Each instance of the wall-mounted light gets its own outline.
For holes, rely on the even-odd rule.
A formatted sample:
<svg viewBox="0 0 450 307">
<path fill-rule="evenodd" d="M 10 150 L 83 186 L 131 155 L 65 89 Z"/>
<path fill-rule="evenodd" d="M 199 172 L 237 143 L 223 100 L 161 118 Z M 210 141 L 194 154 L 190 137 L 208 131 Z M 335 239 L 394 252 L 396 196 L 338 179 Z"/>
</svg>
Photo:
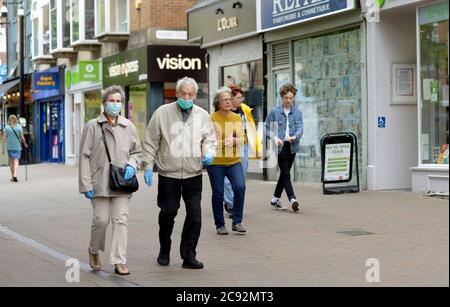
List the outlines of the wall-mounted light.
<svg viewBox="0 0 450 307">
<path fill-rule="evenodd" d="M 243 5 L 240 1 L 236 1 L 238 2 L 233 3 L 233 9 L 237 8 L 242 9 Z"/>
<path fill-rule="evenodd" d="M 224 14 L 224 10 L 222 8 L 218 8 L 216 11 L 216 15 L 222 14 L 223 15 Z"/>
<path fill-rule="evenodd" d="M 141 10 L 142 6 L 142 0 L 135 0 L 135 9 L 139 11 Z"/>
</svg>

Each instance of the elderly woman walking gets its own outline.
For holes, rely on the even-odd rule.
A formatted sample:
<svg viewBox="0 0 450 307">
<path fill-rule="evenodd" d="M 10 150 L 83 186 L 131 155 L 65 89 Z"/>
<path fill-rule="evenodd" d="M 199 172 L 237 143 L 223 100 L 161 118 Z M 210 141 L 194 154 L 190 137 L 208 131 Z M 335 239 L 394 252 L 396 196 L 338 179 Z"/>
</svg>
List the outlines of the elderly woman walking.
<svg viewBox="0 0 450 307">
<path fill-rule="evenodd" d="M 110 159 L 112 164 L 126 169 L 123 177 L 127 181 L 133 179 L 140 164 L 142 149 L 135 125 L 120 114 L 125 98 L 125 94 L 122 88 L 118 86 L 112 86 L 103 91 L 101 99 L 105 111 L 97 118 L 87 123 L 84 129 L 80 146 L 79 163 L 79 192 L 91 201 L 93 209 L 93 217 L 91 229 L 91 239 L 89 249 L 89 262 L 93 271 L 101 271 L 99 252 L 105 250 L 105 240 L 108 223 L 112 222 L 112 244 L 110 254 L 110 263 L 115 266 L 115 272 L 120 275 L 129 275 L 129 270 L 126 266 L 126 257 L 127 245 L 129 204 L 132 194 L 124 192 L 115 192 L 111 190 L 110 181 Z"/>
<path fill-rule="evenodd" d="M 11 182 L 18 182 L 17 174 L 19 166 L 19 161 L 21 157 L 21 153 L 22 149 L 21 143 L 23 143 L 26 149 L 28 146 L 24 137 L 22 128 L 18 124 L 18 118 L 14 115 L 10 115 L 8 119 L 8 124 L 5 128 L 3 135 L 3 147 L 2 151 L 5 155 L 5 147 L 8 153 L 10 166 L 11 176 Z"/>
<path fill-rule="evenodd" d="M 207 168 L 213 192 L 212 199 L 212 203 L 215 223 L 218 235 L 228 235 L 228 231 L 225 225 L 223 201 L 224 197 L 224 179 L 227 177 L 231 184 L 234 197 L 233 204 L 233 213 L 232 217 L 233 221 L 232 227 L 232 231 L 243 234 L 247 230 L 242 226 L 245 195 L 246 188 L 244 170 L 242 166 L 240 147 L 243 146 L 245 140 L 244 133 L 244 126 L 240 116 L 232 112 L 232 95 L 231 90 L 227 87 L 219 89 L 215 95 L 214 104 L 216 111 L 211 117 L 215 127 L 218 144 L 216 152 L 216 156 L 211 166 Z"/>
</svg>

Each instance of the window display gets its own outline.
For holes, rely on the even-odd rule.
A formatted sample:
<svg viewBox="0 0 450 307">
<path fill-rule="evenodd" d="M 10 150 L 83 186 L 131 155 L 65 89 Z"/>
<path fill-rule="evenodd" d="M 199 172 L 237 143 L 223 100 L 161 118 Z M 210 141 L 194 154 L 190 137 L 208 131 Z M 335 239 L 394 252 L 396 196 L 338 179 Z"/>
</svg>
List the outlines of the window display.
<svg viewBox="0 0 450 307">
<path fill-rule="evenodd" d="M 349 131 L 355 133 L 360 141 L 362 137 L 362 122 L 361 53 L 361 36 L 360 29 L 356 28 L 327 35 L 303 39 L 294 43 L 295 74 L 295 84 L 299 91 L 296 97 L 296 104 L 303 113 L 304 127 L 304 133 L 301 143 L 301 152 L 298 156 L 296 179 L 303 182 L 320 182 L 321 174 L 320 140 L 325 134 Z"/>
<path fill-rule="evenodd" d="M 448 164 L 449 130 L 449 100 L 448 39 L 448 29 L 449 25 L 448 20 L 448 1 L 419 9 L 420 33 L 420 64 L 421 107 L 420 111 L 421 121 L 421 164 Z"/>
</svg>

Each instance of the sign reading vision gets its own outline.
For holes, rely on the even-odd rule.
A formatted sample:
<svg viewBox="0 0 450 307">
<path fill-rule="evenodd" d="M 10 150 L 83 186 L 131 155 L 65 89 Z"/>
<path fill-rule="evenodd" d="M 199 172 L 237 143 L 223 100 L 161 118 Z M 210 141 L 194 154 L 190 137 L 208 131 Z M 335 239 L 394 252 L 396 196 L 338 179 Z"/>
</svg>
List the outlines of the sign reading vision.
<svg viewBox="0 0 450 307">
<path fill-rule="evenodd" d="M 280 28 L 287 26 L 304 22 L 320 18 L 334 14 L 355 9 L 355 0 L 257 0 L 258 31 L 262 32 Z"/>
</svg>

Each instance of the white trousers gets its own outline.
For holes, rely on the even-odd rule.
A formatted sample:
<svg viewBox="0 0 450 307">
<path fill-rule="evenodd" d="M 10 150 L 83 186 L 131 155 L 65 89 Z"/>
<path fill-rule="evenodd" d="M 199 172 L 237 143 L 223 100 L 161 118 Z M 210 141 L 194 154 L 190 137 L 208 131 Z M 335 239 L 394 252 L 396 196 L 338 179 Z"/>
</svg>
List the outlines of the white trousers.
<svg viewBox="0 0 450 307">
<path fill-rule="evenodd" d="M 128 230 L 129 198 L 117 198 L 99 197 L 92 200 L 93 212 L 93 217 L 91 229 L 91 239 L 89 249 L 92 254 L 98 254 L 100 251 L 105 252 L 105 244 L 107 228 L 111 220 L 112 226 L 112 244 L 110 254 L 110 264 L 126 264 L 126 254 L 127 248 Z"/>
</svg>

